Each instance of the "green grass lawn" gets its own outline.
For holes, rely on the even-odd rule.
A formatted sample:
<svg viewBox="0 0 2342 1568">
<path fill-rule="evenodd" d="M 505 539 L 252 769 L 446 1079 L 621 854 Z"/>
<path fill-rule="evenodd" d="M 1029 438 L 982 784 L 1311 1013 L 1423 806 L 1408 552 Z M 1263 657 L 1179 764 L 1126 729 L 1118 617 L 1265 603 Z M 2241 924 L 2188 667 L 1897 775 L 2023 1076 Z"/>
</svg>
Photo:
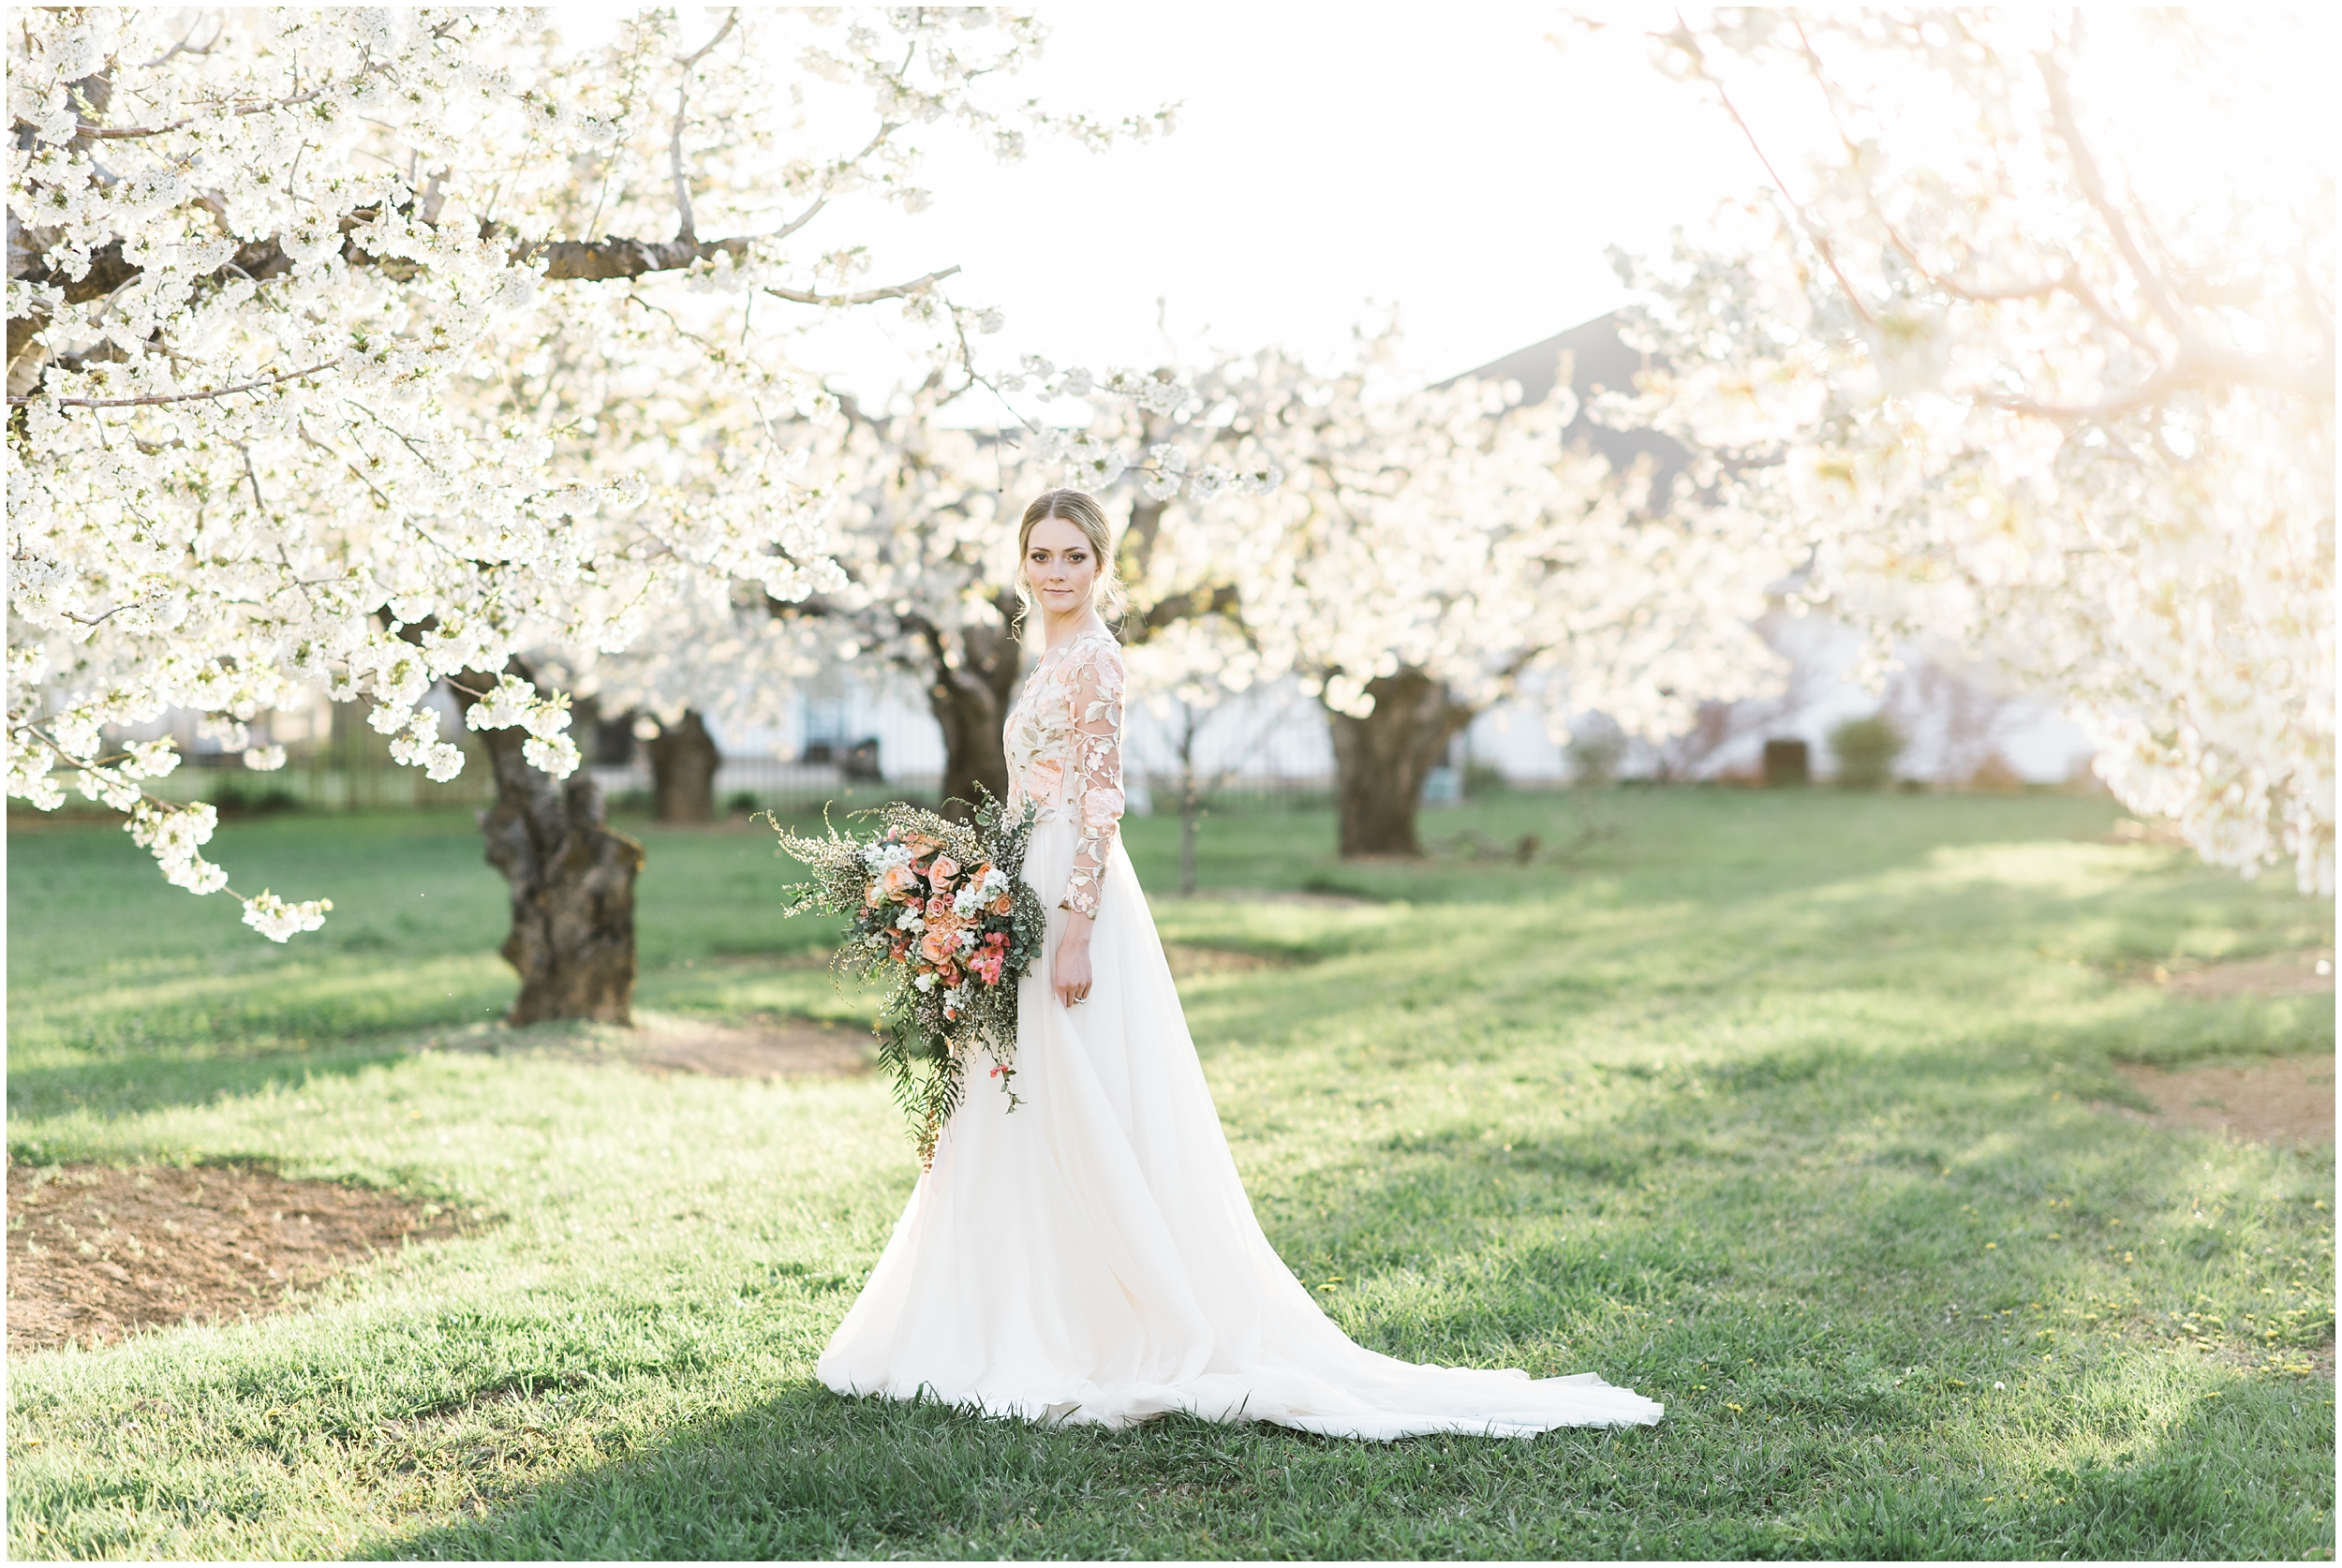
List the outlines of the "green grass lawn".
<svg viewBox="0 0 2342 1568">
<path fill-rule="evenodd" d="M 1125 1433 L 1044 1429 L 830 1396 L 810 1368 L 892 1227 L 916 1168 L 879 1082 L 663 1079 L 549 1049 L 477 1050 L 514 987 L 499 959 L 504 892 L 462 818 L 301 816 L 224 825 L 215 847 L 241 885 L 336 900 L 327 929 L 278 949 L 240 927 L 233 906 L 170 890 L 118 830 L 20 832 L 9 838 L 9 1146 L 14 1161 L 262 1161 L 287 1175 L 383 1184 L 477 1212 L 474 1231 L 355 1271 L 289 1314 L 9 1362 L 8 1545 L 16 1557 L 1493 1556 L 2332 1557 L 2334 1546 L 2334 1157 L 2142 1126 L 2093 1105 L 2127 1094 L 2110 1063 L 2332 1050 L 2332 998 L 2186 998 L 2131 983 L 2141 972 L 2326 945 L 2333 906 L 2209 870 L 2170 849 L 2105 841 L 2116 811 L 2099 800 L 1622 790 L 1591 810 L 1612 830 L 1566 864 L 1339 865 L 1323 812 L 1226 814 L 1206 824 L 1202 899 L 1157 903 L 1166 939 L 1276 959 L 1185 983 L 1191 1022 L 1245 1178 L 1271 1239 L 1354 1338 L 1403 1358 L 1600 1374 L 1668 1403 L 1657 1428 L 1368 1445 L 1174 1419 Z M 658 1013 L 863 1014 L 803 958 L 827 933 L 778 916 L 788 870 L 756 832 L 647 832 L 641 1005 Z M 1575 842 L 1586 806 L 1526 794 L 1426 815 L 1426 836 Z M 1170 887 L 1176 823 L 1130 824 L 1143 879 Z M 1354 904 L 1212 897 L 1234 887 L 1352 892 Z"/>
</svg>

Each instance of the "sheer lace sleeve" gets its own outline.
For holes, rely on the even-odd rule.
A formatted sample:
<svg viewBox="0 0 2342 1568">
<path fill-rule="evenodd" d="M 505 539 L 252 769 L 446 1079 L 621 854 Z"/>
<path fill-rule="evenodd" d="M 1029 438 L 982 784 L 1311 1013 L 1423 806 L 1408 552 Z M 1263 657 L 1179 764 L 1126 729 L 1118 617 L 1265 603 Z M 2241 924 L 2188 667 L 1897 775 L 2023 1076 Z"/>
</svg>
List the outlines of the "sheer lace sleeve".
<svg viewBox="0 0 2342 1568">
<path fill-rule="evenodd" d="M 1094 917 L 1123 807 L 1121 756 L 1124 673 L 1119 647 L 1108 638 L 1096 637 L 1070 654 L 1066 682 L 1074 727 L 1069 795 L 1078 836 L 1072 869 L 1060 907 Z"/>
</svg>

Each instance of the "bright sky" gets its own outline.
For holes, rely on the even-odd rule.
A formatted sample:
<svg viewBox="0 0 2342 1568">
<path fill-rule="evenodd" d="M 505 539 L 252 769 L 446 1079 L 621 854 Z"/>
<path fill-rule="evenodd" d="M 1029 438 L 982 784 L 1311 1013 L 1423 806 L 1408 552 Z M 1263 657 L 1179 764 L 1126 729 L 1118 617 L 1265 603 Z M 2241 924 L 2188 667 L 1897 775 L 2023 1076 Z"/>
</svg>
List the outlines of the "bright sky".
<svg viewBox="0 0 2342 1568">
<path fill-rule="evenodd" d="M 884 222 L 873 237 L 873 282 L 957 261 L 955 298 L 1003 307 L 1009 326 L 983 348 L 1103 367 L 1159 359 L 1158 297 L 1178 336 L 1233 349 L 1276 341 L 1314 352 L 1337 348 L 1370 301 L 1399 305 L 1414 361 L 1434 376 L 1470 368 L 1612 308 L 1623 297 L 1604 255 L 1610 243 L 1644 247 L 1762 176 L 1728 123 L 1651 69 L 1630 27 L 1559 49 L 1545 40 L 1563 22 L 1549 6 L 1098 6 L 1044 9 L 1053 33 L 1040 65 L 1003 83 L 1002 94 L 1113 116 L 1181 100 L 1180 129 L 1167 138 L 1099 155 L 1036 134 L 1024 162 L 1004 167 L 939 133 L 922 176 L 938 199 L 926 214 Z M 833 345 L 858 381 L 882 364 L 875 324 Z"/>
<path fill-rule="evenodd" d="M 1006 311 L 1006 331 L 978 347 L 996 369 L 1026 351 L 1094 369 L 1160 361 L 1157 300 L 1180 343 L 1238 350 L 1273 342 L 1313 354 L 1336 350 L 1370 304 L 1398 306 L 1415 364 L 1435 377 L 1479 365 L 1614 307 L 1624 298 L 1605 251 L 1660 247 L 1672 225 L 1700 221 L 1718 201 L 1768 183 L 1762 167 L 1724 114 L 1649 66 L 1641 30 L 1668 22 L 1666 7 L 1608 9 L 1619 22 L 1591 35 L 1549 5 L 1044 5 L 1051 37 L 1040 62 L 993 92 L 1003 110 L 1030 98 L 1109 120 L 1178 101 L 1181 127 L 1169 137 L 1097 155 L 1037 132 L 1025 161 L 1003 167 L 947 126 L 926 127 L 921 177 L 936 202 L 915 217 L 852 197 L 836 205 L 821 243 L 867 244 L 875 283 L 958 264 L 952 298 Z M 2201 121 L 2173 112 L 2166 69 L 2139 71 L 2125 145 L 2162 178 L 2195 169 L 2217 185 L 2246 175 L 2227 155 L 2237 141 L 2282 160 L 2310 152 L 2331 169 L 2330 30 L 2312 29 L 2320 47 L 2264 50 L 2267 82 L 2225 107 L 2230 147 L 2189 150 Z M 820 328 L 799 357 L 868 396 L 912 374 L 913 337 L 879 310 Z M 1786 174 L 1801 175 L 1804 150 L 1832 139 L 1811 87 L 1790 76 L 1734 87 Z M 607 31 L 625 6 L 587 3 L 560 7 L 561 27 L 581 41 Z M 856 141 L 867 126 L 866 102 L 850 91 L 840 102 Z M 2099 89 L 2126 96 L 2121 48 Z"/>
</svg>

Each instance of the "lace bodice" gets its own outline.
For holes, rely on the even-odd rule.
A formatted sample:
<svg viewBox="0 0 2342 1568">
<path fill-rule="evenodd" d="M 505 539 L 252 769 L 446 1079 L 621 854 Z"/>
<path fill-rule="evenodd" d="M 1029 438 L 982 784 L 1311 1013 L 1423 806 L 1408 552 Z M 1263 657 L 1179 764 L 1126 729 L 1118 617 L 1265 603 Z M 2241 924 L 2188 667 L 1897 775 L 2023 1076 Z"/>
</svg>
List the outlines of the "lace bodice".
<svg viewBox="0 0 2342 1568">
<path fill-rule="evenodd" d="M 1076 851 L 1060 907 L 1094 916 L 1123 806 L 1121 760 L 1124 672 L 1119 647 L 1111 634 L 1099 626 L 1046 651 L 1033 669 L 1006 724 L 1005 740 L 1012 808 L 1031 801 L 1044 820 L 1068 820 L 1077 826 Z"/>
</svg>

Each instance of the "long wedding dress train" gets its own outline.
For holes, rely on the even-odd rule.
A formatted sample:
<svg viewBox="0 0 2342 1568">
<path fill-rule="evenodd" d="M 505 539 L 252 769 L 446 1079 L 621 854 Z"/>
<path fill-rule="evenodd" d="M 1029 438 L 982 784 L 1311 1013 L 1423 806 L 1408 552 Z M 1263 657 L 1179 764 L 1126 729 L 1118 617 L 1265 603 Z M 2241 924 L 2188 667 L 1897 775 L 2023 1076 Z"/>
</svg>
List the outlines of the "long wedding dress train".
<svg viewBox="0 0 2342 1568">
<path fill-rule="evenodd" d="M 1664 1407 L 1589 1373 L 1555 1379 L 1403 1363 L 1349 1341 L 1280 1259 L 1254 1219 L 1219 1122 L 1142 890 L 1119 837 L 1119 649 L 1099 629 L 1045 656 L 1011 720 L 1012 781 L 1044 808 L 1024 871 L 1048 908 L 1060 895 L 1094 911 L 1089 999 L 1069 1010 L 1054 995 L 1047 970 L 1068 914 L 1053 907 L 1042 959 L 1020 983 L 1015 1113 L 997 1082 L 976 1072 L 866 1286 L 817 1364 L 821 1381 L 839 1393 L 936 1399 L 997 1414 L 1116 1426 L 1178 1410 L 1214 1420 L 1262 1420 L 1322 1434 L 1380 1440 L 1441 1431 L 1524 1436 L 1558 1427 L 1654 1424 Z"/>
</svg>

